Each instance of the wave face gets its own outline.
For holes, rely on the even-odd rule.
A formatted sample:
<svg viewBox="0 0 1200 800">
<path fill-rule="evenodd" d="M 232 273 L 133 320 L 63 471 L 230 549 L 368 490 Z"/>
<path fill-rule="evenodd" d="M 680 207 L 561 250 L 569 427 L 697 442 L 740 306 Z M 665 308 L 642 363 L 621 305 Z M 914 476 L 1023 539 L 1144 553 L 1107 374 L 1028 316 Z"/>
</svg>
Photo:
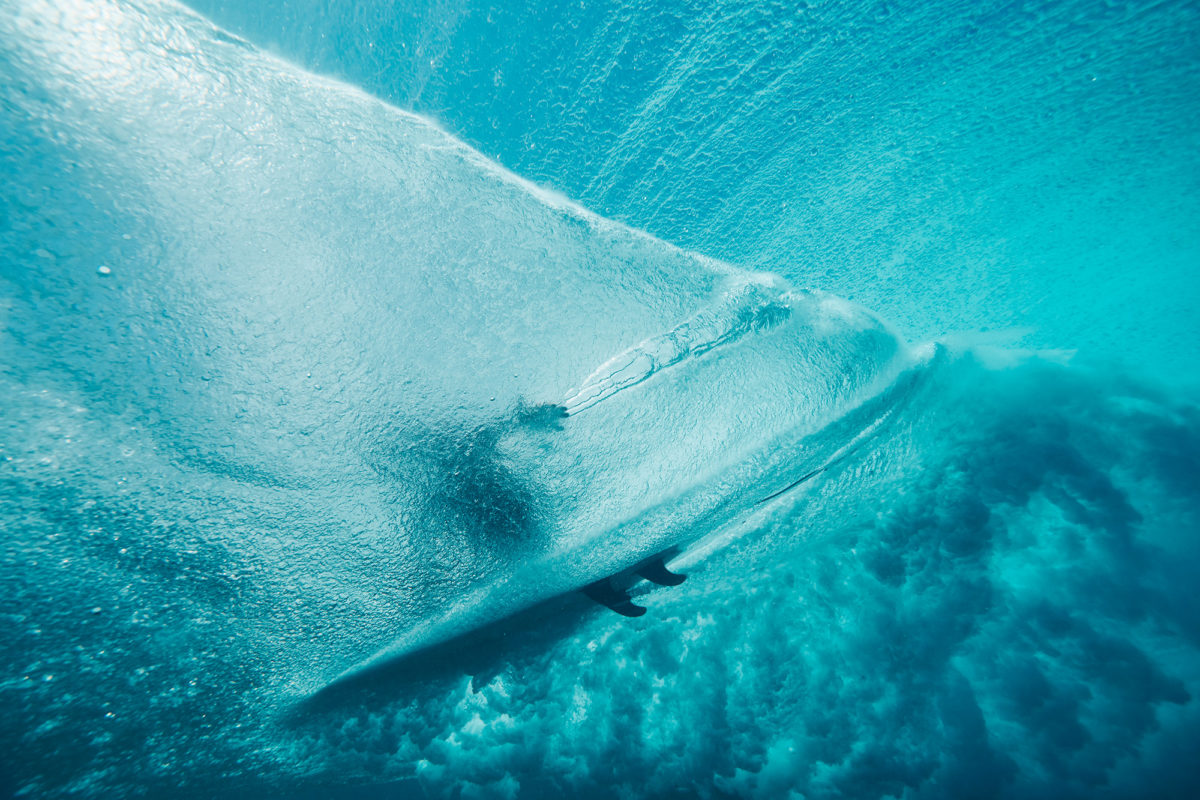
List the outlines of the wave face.
<svg viewBox="0 0 1200 800">
<path fill-rule="evenodd" d="M 482 3 L 454 0 L 412 2 L 313 0 L 191 0 L 192 5 L 224 25 L 321 73 L 342 76 L 391 102 L 426 113 L 519 174 L 557 188 L 605 216 L 626 221 L 674 243 L 856 299 L 898 325 L 912 340 L 956 331 L 1011 330 L 1028 347 L 1073 349 L 1195 387 L 1200 350 L 1192 317 L 1200 298 L 1194 267 L 1200 260 L 1200 133 L 1194 123 L 1200 91 L 1200 8 L 1191 0 L 1027 3 L 1004 0 L 856 0 L 786 3 L 745 0 L 664 4 L 655 0 L 605 0 L 583 3 Z"/>
<path fill-rule="evenodd" d="M 594 214 L 505 170 L 429 122 L 348 85 L 300 71 L 170 2 L 5 0 L 0 18 L 0 171 L 8 180 L 0 218 L 0 451 L 0 664 L 6 722 L 0 728 L 0 792 L 18 796 L 470 796 L 935 797 L 1193 796 L 1191 755 L 1200 739 L 1200 603 L 1189 589 L 1200 566 L 1200 406 L 1182 390 L 1028 351 L 994 349 L 962 337 L 913 346 L 872 312 L 838 297 L 695 254 Z M 649 613 L 633 620 L 589 604 L 575 590 L 676 549 L 691 580 L 675 588 L 632 588 Z"/>
</svg>

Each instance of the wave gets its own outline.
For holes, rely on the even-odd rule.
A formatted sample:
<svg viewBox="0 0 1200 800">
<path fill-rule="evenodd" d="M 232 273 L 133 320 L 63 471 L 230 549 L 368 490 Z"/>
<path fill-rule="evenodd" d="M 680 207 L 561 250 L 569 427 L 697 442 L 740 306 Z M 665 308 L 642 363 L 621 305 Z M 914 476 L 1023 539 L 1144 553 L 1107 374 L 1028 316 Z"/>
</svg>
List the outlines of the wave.
<svg viewBox="0 0 1200 800">
<path fill-rule="evenodd" d="M 635 621 L 581 609 L 474 643 L 475 657 L 439 662 L 390 693 L 378 688 L 296 721 L 286 761 L 341 780 L 408 779 L 432 796 L 515 793 L 598 797 L 621 785 L 637 796 L 655 796 L 685 785 L 698 796 L 1044 796 L 1099 797 L 1186 796 L 1195 785 L 1184 754 L 1195 738 L 1200 644 L 1196 601 L 1187 588 L 1200 559 L 1194 535 L 1200 514 L 1194 483 L 1200 463 L 1200 408 L 1116 376 L 1008 354 L 942 349 L 893 399 L 892 412 L 855 451 L 786 498 L 731 525 L 718 544 L 678 563 L 692 578 L 680 588 L 650 590 L 638 597 L 651 611 Z"/>
<path fill-rule="evenodd" d="M 5 791 L 41 795 L 285 794 L 382 782 L 435 796 L 660 793 L 683 785 L 701 796 L 960 794 L 984 782 L 998 794 L 1028 795 L 1049 784 L 1086 796 L 1188 784 L 1172 753 L 1196 731 L 1197 619 L 1184 587 L 1194 569 L 1200 424 L 1196 404 L 1116 376 L 1015 353 L 938 344 L 910 347 L 883 321 L 855 304 L 682 251 L 529 186 L 422 119 L 263 55 L 170 2 L 20 2 L 0 23 L 1 100 L 8 129 L 0 171 L 15 177 L 0 229 L 4 321 L 0 408 L 3 419 L 3 695 L 12 720 L 0 733 Z M 590 604 L 574 590 L 667 551 L 692 579 L 671 589 L 631 588 L 650 613 L 631 621 Z M 403 655 L 408 672 L 387 670 L 332 696 L 318 691 L 349 669 L 390 665 Z"/>
</svg>

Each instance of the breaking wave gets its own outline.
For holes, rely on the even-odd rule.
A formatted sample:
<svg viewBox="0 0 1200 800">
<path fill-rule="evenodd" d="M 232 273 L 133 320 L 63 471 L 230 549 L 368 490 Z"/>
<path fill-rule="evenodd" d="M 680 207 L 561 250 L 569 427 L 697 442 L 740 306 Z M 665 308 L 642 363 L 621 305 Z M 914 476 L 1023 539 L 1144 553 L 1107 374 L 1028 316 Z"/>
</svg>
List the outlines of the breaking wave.
<svg viewBox="0 0 1200 800">
<path fill-rule="evenodd" d="M 1056 353 L 1002 349 L 959 336 L 908 346 L 888 324 L 854 303 L 683 251 L 530 186 L 423 119 L 264 55 L 171 2 L 14 2 L 0 23 L 1 173 L 13 181 L 0 206 L 0 530 L 1 794 L 16 796 L 439 797 L 1191 797 L 1197 789 L 1192 754 L 1200 737 L 1200 538 L 1200 404 L 1185 391 Z M 574 591 L 664 553 L 690 580 L 678 586 L 631 585 L 644 617 L 617 616 Z M 364 663 L 370 680 L 338 681 Z"/>
</svg>

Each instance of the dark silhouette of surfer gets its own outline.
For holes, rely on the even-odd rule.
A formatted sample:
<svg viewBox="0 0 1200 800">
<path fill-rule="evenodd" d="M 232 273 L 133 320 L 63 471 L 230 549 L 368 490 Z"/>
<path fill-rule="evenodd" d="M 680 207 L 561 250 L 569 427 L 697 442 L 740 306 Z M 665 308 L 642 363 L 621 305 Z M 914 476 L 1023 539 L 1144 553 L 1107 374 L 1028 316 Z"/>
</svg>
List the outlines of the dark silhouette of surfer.
<svg viewBox="0 0 1200 800">
<path fill-rule="evenodd" d="M 403 493 L 422 520 L 430 560 L 454 568 L 455 560 L 447 557 L 447 538 L 466 545 L 470 552 L 491 557 L 521 557 L 544 546 L 546 535 L 540 524 L 542 497 L 521 463 L 515 463 L 500 442 L 514 436 L 528 435 L 536 438 L 562 430 L 570 415 L 564 406 L 554 403 L 532 404 L 520 399 L 506 414 L 467 429 L 441 420 L 437 426 L 408 421 L 404 426 L 408 445 L 378 450 L 372 466 Z M 683 582 L 686 576 L 670 572 L 664 564 L 678 552 L 673 549 L 648 558 L 629 569 L 586 586 L 581 591 L 595 601 L 627 617 L 641 616 L 647 609 L 632 602 L 628 589 L 642 579 L 661 586 L 674 586 Z"/>
<path fill-rule="evenodd" d="M 542 435 L 562 429 L 567 413 L 564 407 L 553 404 L 530 404 L 520 401 L 504 416 L 466 430 L 451 431 L 451 436 L 433 437 L 421 444 L 426 456 L 434 461 L 434 469 L 427 471 L 430 481 L 427 505 L 430 515 L 440 520 L 444 527 L 470 539 L 475 544 L 494 549 L 509 549 L 517 545 L 537 546 L 542 538 L 538 527 L 540 496 L 522 466 L 506 457 L 500 446 L 501 440 L 516 434 Z"/>
</svg>

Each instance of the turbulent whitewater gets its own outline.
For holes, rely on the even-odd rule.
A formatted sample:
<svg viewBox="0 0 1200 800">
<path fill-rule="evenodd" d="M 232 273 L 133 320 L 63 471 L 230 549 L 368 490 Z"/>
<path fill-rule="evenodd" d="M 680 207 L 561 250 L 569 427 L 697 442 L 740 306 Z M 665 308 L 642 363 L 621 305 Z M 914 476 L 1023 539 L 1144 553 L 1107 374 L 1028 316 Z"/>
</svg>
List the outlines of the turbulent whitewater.
<svg viewBox="0 0 1200 800">
<path fill-rule="evenodd" d="M 370 784 L 386 796 L 788 796 L 960 796 L 980 789 L 1022 797 L 1057 782 L 1057 795 L 1187 791 L 1194 779 L 1178 759 L 1200 732 L 1200 609 L 1184 588 L 1200 562 L 1200 413 L 1193 399 L 1055 354 L 996 349 L 965 336 L 911 345 L 871 311 L 820 290 L 681 250 L 516 177 L 424 118 L 278 59 L 171 2 L 4 0 L 0 29 L 3 203 L 0 219 L 0 523 L 2 529 L 0 790 L 17 796 L 354 795 Z M 692 577 L 682 587 L 632 586 L 645 617 L 619 617 L 578 592 L 661 554 Z"/>
</svg>

